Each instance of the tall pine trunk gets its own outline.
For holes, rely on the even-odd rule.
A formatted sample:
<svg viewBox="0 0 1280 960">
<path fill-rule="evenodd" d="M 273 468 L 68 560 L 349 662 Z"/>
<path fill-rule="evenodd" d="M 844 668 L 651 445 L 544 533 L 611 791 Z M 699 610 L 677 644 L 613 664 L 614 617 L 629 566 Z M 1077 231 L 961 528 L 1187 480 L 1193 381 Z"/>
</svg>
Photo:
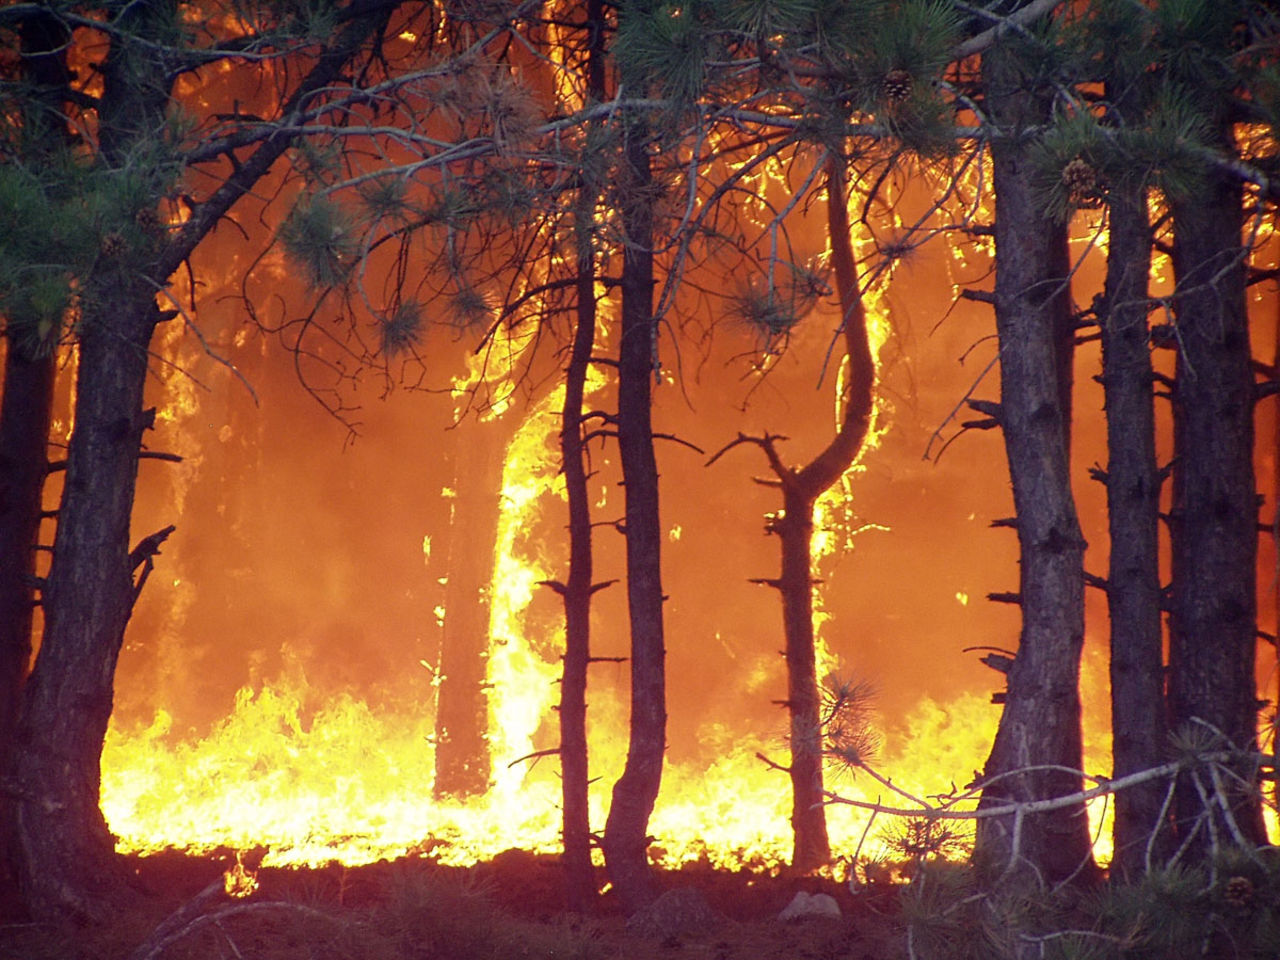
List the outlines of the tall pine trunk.
<svg viewBox="0 0 1280 960">
<path fill-rule="evenodd" d="M 1071 489 L 1068 450 L 1069 418 L 1064 352 L 1070 350 L 1065 247 L 1065 228 L 1044 218 L 1031 190 L 1027 129 L 1046 120 L 1046 103 L 1031 92 L 1017 52 L 999 43 L 982 58 L 989 114 L 1000 130 L 991 147 L 996 205 L 996 264 L 995 305 L 1001 365 L 1001 399 L 999 413 L 1013 489 L 1020 554 L 1020 599 L 1022 619 L 1018 652 L 1009 671 L 1005 705 L 984 773 L 980 809 L 1071 794 L 1081 789 L 1082 743 L 1078 680 L 1083 641 L 1083 541 Z M 988 883 L 1058 884 L 1071 878 L 1092 879 L 1095 873 L 1085 806 L 1081 803 L 1023 818 L 1008 814 L 978 820 L 974 857 Z M 1049 764 L 1060 769 L 1022 772 L 1025 768 Z"/>
<path fill-rule="evenodd" d="M 44 595 L 45 629 L 40 653 L 26 687 L 17 740 L 17 778 L 21 790 L 16 819 L 19 875 L 26 903 L 36 917 L 101 914 L 126 887 L 124 869 L 115 863 L 113 840 L 99 807 L 100 756 L 113 703 L 113 676 L 134 598 L 133 569 L 127 544 L 142 434 L 151 424 L 155 412 L 142 409 L 149 343 L 158 316 L 152 292 L 141 284 L 113 276 L 89 285 L 81 333 L 75 428 L 71 438 L 53 559 Z"/>
<path fill-rule="evenodd" d="M 856 460 L 866 438 L 873 408 L 875 373 L 850 233 L 843 159 L 832 155 L 828 160 L 828 232 L 841 316 L 841 336 L 848 365 L 839 428 L 827 447 L 802 469 L 783 468 L 767 445 L 784 497 L 784 510 L 769 530 L 779 536 L 781 551 L 780 577 L 771 583 L 779 590 L 783 604 L 791 757 L 793 851 L 792 868 L 807 873 L 829 863 L 831 855 L 824 808 L 822 701 L 817 673 L 813 613 L 812 544 L 814 510 L 818 500 Z"/>
<path fill-rule="evenodd" d="M 1242 190 L 1230 174 L 1209 171 L 1195 197 L 1173 202 L 1175 240 L 1173 254 L 1176 288 L 1173 302 L 1178 334 L 1174 412 L 1173 502 L 1170 517 L 1173 586 L 1170 619 L 1170 702 L 1172 726 L 1181 736 L 1191 732 L 1205 742 L 1218 734 L 1236 749 L 1252 752 L 1256 747 L 1257 692 L 1255 682 L 1257 509 L 1253 454 L 1254 391 L 1246 301 L 1246 257 L 1242 245 Z M 1231 838 L 1231 825 L 1218 813 L 1206 809 L 1192 783 L 1181 783 L 1175 808 L 1181 833 L 1198 830 L 1190 848 L 1199 856 Z M 1264 843 L 1257 770 L 1250 760 L 1241 760 L 1235 773 L 1252 788 L 1226 787 L 1233 819 L 1248 843 Z M 1218 132 L 1229 156 L 1232 144 L 1228 126 Z"/>
<path fill-rule="evenodd" d="M 1146 193 L 1141 187 L 1114 188 L 1109 196 L 1110 235 L 1102 328 L 1102 367 L 1109 459 L 1103 478 L 1107 494 L 1110 551 L 1107 596 L 1110 624 L 1110 666 L 1114 777 L 1121 777 L 1159 765 L 1166 757 L 1167 747 L 1159 558 L 1159 500 L 1161 481 L 1156 459 L 1152 364 L 1148 339 L 1147 300 L 1151 242 Z M 1162 863 L 1172 835 L 1160 818 L 1167 786 L 1156 780 L 1116 794 L 1111 872 L 1134 879 L 1144 874 L 1149 849 L 1154 863 Z"/>
<path fill-rule="evenodd" d="M 648 127 L 639 117 L 626 120 L 618 182 L 625 239 L 621 283 L 622 304 L 618 373 L 618 440 L 624 488 L 626 575 L 630 633 L 630 718 L 628 751 L 623 773 L 614 787 L 602 843 L 609 877 L 627 911 L 633 912 L 655 899 L 656 891 L 648 857 L 648 822 L 660 787 L 665 748 L 665 654 L 658 476 L 651 419 L 657 321 L 653 314 L 653 182 L 648 151 Z"/>
<path fill-rule="evenodd" d="M 55 354 L 52 348 L 40 345 L 34 351 L 15 338 L 6 343 L 3 398 L 0 402 L 0 651 L 0 667 L 5 675 L 0 718 L 0 749 L 8 751 L 16 719 L 16 710 L 31 658 L 37 535 L 40 526 L 44 480 L 48 471 L 47 446 L 51 420 L 55 374 Z"/>
<path fill-rule="evenodd" d="M 47 451 L 52 415 L 60 323 L 54 323 L 42 334 L 39 318 L 21 316 L 17 306 L 6 319 L 3 393 L 0 397 L 0 676 L 0 778 L 8 780 L 13 772 L 13 749 L 22 692 L 31 663 L 37 576 L 37 544 L 41 527 L 44 487 L 49 468 Z M 49 11 L 35 11 L 23 18 L 20 28 L 23 81 L 30 86 L 29 100 L 21 118 L 21 148 L 23 161 L 37 168 L 48 162 L 61 163 L 72 142 L 65 124 L 61 122 L 70 83 L 66 53 L 71 31 Z M 4 865 L 0 883 L 13 887 L 10 825 L 16 812 L 6 791 L 0 791 L 0 860 Z"/>
<path fill-rule="evenodd" d="M 592 862 L 589 808 L 589 758 L 586 726 L 588 669 L 591 662 L 590 643 L 591 597 L 599 585 L 594 584 L 591 510 L 588 492 L 588 468 L 584 437 L 583 408 L 585 389 L 595 344 L 597 324 L 595 234 L 595 208 L 600 190 L 593 157 L 584 156 L 575 212 L 576 278 L 576 325 L 565 377 L 565 397 L 562 410 L 560 443 L 567 502 L 570 555 L 566 583 L 557 586 L 562 596 L 565 614 L 565 646 L 559 712 L 562 783 L 562 836 L 568 908 L 584 913 L 593 902 L 598 891 Z M 589 33 L 586 65 L 588 102 L 604 100 L 604 0 L 588 0 L 585 25 Z"/>
<path fill-rule="evenodd" d="M 83 286 L 75 418 L 50 570 L 43 594 L 44 630 L 40 652 L 24 692 L 15 745 L 19 795 L 14 824 L 19 880 L 27 906 L 36 917 L 100 913 L 123 890 L 126 875 L 114 858 L 114 845 L 99 806 L 101 750 L 112 709 L 114 671 L 135 597 L 133 574 L 141 559 L 130 557 L 129 532 L 142 436 L 155 417 L 142 406 L 151 337 L 160 318 L 152 285 L 138 267 L 152 262 L 155 237 L 116 250 L 106 246 Z M 119 12 L 114 24 L 123 34 L 113 41 L 102 66 L 103 90 L 98 111 L 100 164 L 127 171 L 140 147 L 153 149 L 163 132 L 172 78 L 144 38 L 167 35 L 177 15 L 173 0 L 159 0 Z"/>
</svg>

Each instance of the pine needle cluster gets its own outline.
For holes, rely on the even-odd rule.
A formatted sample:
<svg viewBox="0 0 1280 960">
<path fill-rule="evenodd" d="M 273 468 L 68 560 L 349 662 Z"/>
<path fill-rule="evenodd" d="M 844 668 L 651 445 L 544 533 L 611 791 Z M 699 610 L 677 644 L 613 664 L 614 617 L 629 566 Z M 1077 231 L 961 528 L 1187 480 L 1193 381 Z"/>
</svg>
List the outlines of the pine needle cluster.
<svg viewBox="0 0 1280 960">
<path fill-rule="evenodd" d="M 360 249 L 354 219 L 337 203 L 324 196 L 304 195 L 288 214 L 279 231 L 280 239 L 288 255 L 304 267 L 315 287 L 341 286 L 355 263 Z"/>
</svg>

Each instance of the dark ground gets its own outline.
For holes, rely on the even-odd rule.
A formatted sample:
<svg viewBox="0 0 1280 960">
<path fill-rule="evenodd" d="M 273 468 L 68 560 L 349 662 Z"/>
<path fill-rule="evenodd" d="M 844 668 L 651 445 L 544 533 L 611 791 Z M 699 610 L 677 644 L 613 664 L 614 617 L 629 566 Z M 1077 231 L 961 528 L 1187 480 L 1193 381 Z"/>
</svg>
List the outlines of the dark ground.
<svg viewBox="0 0 1280 960">
<path fill-rule="evenodd" d="M 141 897 L 100 923 L 62 929 L 19 923 L 0 925 L 0 960 L 372 960 L 643 960 L 886 960 L 905 956 L 905 944 L 895 889 L 870 890 L 854 896 L 844 884 L 819 878 L 773 877 L 695 865 L 659 875 L 663 891 L 685 890 L 675 915 L 628 923 L 615 899 L 606 892 L 592 915 L 568 913 L 557 858 L 511 851 L 471 868 L 449 868 L 421 858 L 354 868 L 335 865 L 312 870 L 258 869 L 259 890 L 246 900 L 210 894 L 196 911 L 191 903 L 235 861 L 234 855 L 195 857 L 173 852 L 131 860 Z M 777 916 L 799 891 L 829 894 L 840 904 L 842 918 L 781 921 Z M 700 900 L 711 912 L 699 917 Z"/>
</svg>

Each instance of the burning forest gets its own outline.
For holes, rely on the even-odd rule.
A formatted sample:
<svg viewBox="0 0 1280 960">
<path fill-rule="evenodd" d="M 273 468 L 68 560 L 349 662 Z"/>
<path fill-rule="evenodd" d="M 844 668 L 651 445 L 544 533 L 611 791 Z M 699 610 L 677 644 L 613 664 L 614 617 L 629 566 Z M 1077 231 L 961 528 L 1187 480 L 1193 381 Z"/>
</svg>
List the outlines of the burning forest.
<svg viewBox="0 0 1280 960">
<path fill-rule="evenodd" d="M 248 927 L 270 911 L 320 926 L 332 957 L 523 955 L 652 956 L 814 893 L 831 928 L 787 927 L 788 949 L 846 958 L 1272 956 L 1280 945 L 1280 865 L 1268 834 L 1274 809 L 1280 345 L 1274 224 L 1277 15 L 1265 3 L 1200 0 L 517 3 L 334 0 L 57 3 L 0 6 L 4 165 L 0 169 L 0 612 L 5 671 L 0 802 L 7 940 L 15 956 L 247 956 Z M 493 918 L 438 877 L 501 876 L 508 907 L 577 917 L 572 934 L 521 931 L 462 950 Z M 392 894 L 342 893 L 323 911 L 269 891 L 334 874 L 391 881 Z M 723 957 L 775 954 L 720 943 Z"/>
</svg>

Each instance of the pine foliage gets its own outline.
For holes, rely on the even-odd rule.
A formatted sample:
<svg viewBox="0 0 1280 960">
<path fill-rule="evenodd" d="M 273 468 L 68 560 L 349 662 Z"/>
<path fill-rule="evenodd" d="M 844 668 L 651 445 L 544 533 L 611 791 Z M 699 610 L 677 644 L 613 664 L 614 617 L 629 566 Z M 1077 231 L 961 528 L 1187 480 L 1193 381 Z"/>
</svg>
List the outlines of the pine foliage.
<svg viewBox="0 0 1280 960">
<path fill-rule="evenodd" d="M 339 286 L 344 282 L 353 266 L 360 249 L 355 224 L 349 214 L 333 201 L 323 196 L 304 196 L 293 208 L 281 226 L 279 236 L 288 254 L 306 269 L 313 284 L 318 287 Z"/>
</svg>

